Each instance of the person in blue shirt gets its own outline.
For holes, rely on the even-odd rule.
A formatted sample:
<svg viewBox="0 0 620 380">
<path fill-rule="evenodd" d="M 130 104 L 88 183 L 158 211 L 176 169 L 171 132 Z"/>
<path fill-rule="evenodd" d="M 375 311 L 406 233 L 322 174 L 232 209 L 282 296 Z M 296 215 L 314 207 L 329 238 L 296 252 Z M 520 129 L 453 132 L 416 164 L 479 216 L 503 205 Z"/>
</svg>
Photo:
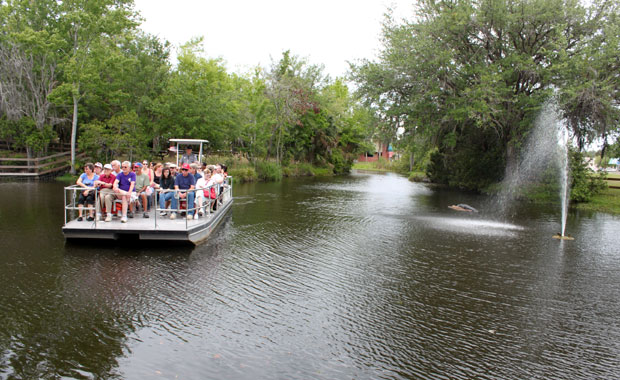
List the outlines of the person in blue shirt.
<svg viewBox="0 0 620 380">
<path fill-rule="evenodd" d="M 85 203 L 89 209 L 89 217 L 86 217 L 88 221 L 94 221 L 95 189 L 95 182 L 100 178 L 94 171 L 94 165 L 91 163 L 87 163 L 84 168 L 84 172 L 78 179 L 76 183 L 77 185 L 86 189 L 86 190 L 80 192 L 78 200 L 78 209 L 79 215 L 77 221 L 83 221 L 83 209 Z"/>
<path fill-rule="evenodd" d="M 176 210 L 178 207 L 178 201 L 186 199 L 187 201 L 187 219 L 192 219 L 194 212 L 194 200 L 195 194 L 194 190 L 196 182 L 194 176 L 190 172 L 190 164 L 182 164 L 181 173 L 176 175 L 175 181 L 175 185 L 174 187 L 178 196 L 173 197 L 171 206 L 172 210 Z M 177 214 L 173 211 L 170 216 L 170 219 L 175 219 Z"/>
</svg>

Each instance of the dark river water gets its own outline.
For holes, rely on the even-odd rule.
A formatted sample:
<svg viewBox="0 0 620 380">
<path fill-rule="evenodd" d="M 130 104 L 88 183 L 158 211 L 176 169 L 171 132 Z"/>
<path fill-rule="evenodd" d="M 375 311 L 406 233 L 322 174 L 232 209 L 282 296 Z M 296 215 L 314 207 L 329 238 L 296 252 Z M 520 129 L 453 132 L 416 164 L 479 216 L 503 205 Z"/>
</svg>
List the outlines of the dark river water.
<svg viewBox="0 0 620 380">
<path fill-rule="evenodd" d="M 11 379 L 417 379 L 620 379 L 620 218 L 602 214 L 570 213 L 566 231 L 577 239 L 563 242 L 550 238 L 560 229 L 559 207 L 520 205 L 509 221 L 498 217 L 481 196 L 438 190 L 409 182 L 401 176 L 357 173 L 344 177 L 321 179 L 312 178 L 236 186 L 233 211 L 212 239 L 197 247 L 119 245 L 106 242 L 88 245 L 65 242 L 62 235 L 62 183 L 0 183 L 0 252 L 0 379 Z M 480 214 L 459 213 L 446 207 L 459 202 L 481 207 Z"/>
</svg>

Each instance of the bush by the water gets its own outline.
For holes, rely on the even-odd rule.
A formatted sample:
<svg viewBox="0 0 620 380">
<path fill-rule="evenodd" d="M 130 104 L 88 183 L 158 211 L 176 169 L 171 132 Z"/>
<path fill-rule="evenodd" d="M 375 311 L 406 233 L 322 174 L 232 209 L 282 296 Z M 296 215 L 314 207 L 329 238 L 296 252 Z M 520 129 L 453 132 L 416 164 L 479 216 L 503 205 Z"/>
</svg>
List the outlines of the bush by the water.
<svg viewBox="0 0 620 380">
<path fill-rule="evenodd" d="M 283 176 L 288 177 L 314 176 L 315 174 L 312 165 L 308 163 L 299 163 L 297 164 L 291 164 L 282 168 Z"/>
<path fill-rule="evenodd" d="M 606 173 L 594 173 L 584 165 L 584 154 L 572 148 L 569 153 L 570 162 L 569 160 L 572 183 L 570 195 L 571 201 L 578 202 L 589 202 L 594 196 L 599 194 L 603 191 L 608 188 L 606 180 Z"/>
<path fill-rule="evenodd" d="M 281 180 L 283 176 L 282 167 L 274 162 L 262 161 L 258 161 L 255 165 L 256 172 L 259 179 L 265 181 L 277 181 Z"/>
<path fill-rule="evenodd" d="M 252 167 L 242 167 L 238 168 L 233 168 L 228 170 L 229 175 L 233 176 L 235 183 L 253 182 L 257 180 L 258 176 L 255 169 Z"/>
</svg>

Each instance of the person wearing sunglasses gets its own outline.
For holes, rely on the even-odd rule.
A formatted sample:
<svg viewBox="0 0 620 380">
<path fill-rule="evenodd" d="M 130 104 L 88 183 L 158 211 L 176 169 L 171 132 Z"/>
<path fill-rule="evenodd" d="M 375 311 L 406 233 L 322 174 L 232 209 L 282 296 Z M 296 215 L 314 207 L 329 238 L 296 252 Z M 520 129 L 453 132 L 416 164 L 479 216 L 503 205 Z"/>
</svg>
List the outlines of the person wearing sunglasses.
<svg viewBox="0 0 620 380">
<path fill-rule="evenodd" d="M 113 186 L 113 189 L 117 197 L 121 199 L 122 203 L 122 215 L 121 222 L 126 224 L 127 220 L 127 209 L 130 202 L 133 191 L 136 181 L 136 174 L 131 171 L 131 163 L 128 161 L 123 161 L 121 168 L 121 173 L 117 176 Z"/>
<path fill-rule="evenodd" d="M 182 164 L 181 173 L 176 175 L 175 181 L 175 185 L 174 187 L 177 192 L 178 196 L 173 197 L 171 206 L 172 210 L 176 210 L 178 207 L 178 201 L 186 199 L 187 201 L 187 219 L 192 219 L 194 212 L 194 200 L 195 194 L 194 190 L 196 182 L 194 176 L 190 172 L 190 164 Z M 175 219 L 177 214 L 173 211 L 170 216 L 170 219 Z"/>
</svg>

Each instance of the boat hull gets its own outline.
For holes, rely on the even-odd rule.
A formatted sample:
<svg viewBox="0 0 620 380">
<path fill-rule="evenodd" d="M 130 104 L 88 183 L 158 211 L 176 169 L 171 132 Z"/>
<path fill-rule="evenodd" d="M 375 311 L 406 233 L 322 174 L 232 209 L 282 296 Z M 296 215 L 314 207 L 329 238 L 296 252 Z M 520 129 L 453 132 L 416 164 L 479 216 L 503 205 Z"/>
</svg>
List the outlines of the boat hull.
<svg viewBox="0 0 620 380">
<path fill-rule="evenodd" d="M 233 199 L 228 199 L 216 212 L 195 220 L 186 220 L 182 218 L 172 220 L 160 217 L 151 212 L 150 218 L 142 218 L 141 215 L 122 224 L 118 219 L 111 222 L 89 222 L 72 220 L 63 226 L 62 231 L 66 239 L 72 240 L 77 239 L 93 239 L 116 240 L 127 238 L 135 238 L 146 241 L 181 241 L 198 244 L 206 240 L 231 211 Z"/>
</svg>

